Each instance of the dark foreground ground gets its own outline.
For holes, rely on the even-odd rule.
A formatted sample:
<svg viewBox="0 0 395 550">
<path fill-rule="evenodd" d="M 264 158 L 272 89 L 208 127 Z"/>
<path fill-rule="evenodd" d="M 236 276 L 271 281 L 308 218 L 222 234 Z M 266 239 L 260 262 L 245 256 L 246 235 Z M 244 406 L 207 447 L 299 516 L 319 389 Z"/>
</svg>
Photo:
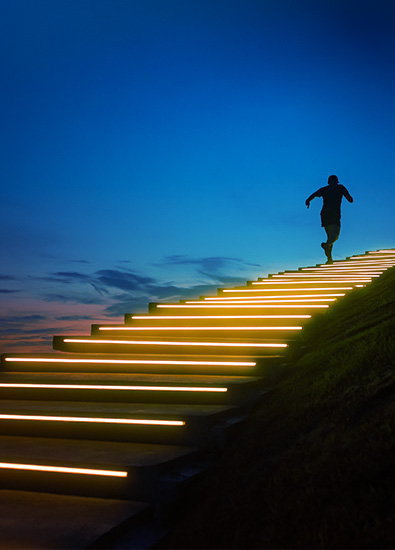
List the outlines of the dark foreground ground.
<svg viewBox="0 0 395 550">
<path fill-rule="evenodd" d="M 365 288 L 354 291 L 303 330 L 302 340 L 290 350 L 286 374 L 274 391 L 266 395 L 242 431 L 228 447 L 215 469 L 203 481 L 187 515 L 180 522 L 160 548 L 395 548 L 395 267 Z"/>
</svg>

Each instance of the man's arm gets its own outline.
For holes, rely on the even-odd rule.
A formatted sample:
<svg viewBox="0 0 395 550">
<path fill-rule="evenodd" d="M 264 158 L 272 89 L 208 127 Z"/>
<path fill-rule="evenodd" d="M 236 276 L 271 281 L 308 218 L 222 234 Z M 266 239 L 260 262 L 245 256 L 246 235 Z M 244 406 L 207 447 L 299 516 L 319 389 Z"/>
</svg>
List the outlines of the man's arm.
<svg viewBox="0 0 395 550">
<path fill-rule="evenodd" d="M 342 186 L 343 188 L 343 196 L 351 203 L 353 202 L 353 198 L 348 191 L 344 186 Z"/>
<path fill-rule="evenodd" d="M 305 203 L 307 207 L 308 209 L 309 207 L 310 201 L 316 197 L 320 197 L 321 195 L 321 189 L 319 189 L 307 198 Z"/>
</svg>

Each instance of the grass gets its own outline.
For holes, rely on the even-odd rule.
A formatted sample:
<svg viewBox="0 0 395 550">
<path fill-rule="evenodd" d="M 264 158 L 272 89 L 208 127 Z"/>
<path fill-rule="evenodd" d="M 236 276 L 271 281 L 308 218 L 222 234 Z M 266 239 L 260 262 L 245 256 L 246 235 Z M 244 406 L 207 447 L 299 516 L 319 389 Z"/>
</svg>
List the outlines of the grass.
<svg viewBox="0 0 395 550">
<path fill-rule="evenodd" d="M 298 342 L 290 348 L 286 373 L 274 390 L 265 396 L 236 439 L 230 443 L 216 467 L 201 485 L 192 510 L 176 528 L 163 547 L 176 548 L 395 548 L 395 542 L 395 364 L 395 269 L 390 269 L 364 289 L 355 290 L 333 306 L 325 315 L 316 318 L 303 330 Z"/>
</svg>

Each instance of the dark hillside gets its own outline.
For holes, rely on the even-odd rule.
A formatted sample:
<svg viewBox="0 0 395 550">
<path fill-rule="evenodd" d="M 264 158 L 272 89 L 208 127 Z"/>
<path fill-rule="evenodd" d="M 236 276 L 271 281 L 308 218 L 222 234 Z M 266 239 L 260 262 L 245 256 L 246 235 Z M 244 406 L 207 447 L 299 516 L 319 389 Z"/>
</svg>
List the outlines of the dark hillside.
<svg viewBox="0 0 395 550">
<path fill-rule="evenodd" d="M 201 486 L 194 508 L 175 530 L 163 546 L 167 548 L 395 548 L 395 271 L 394 267 L 365 288 L 353 291 L 303 330 L 300 341 L 290 349 L 286 374 L 272 393 L 267 394 L 238 437 L 229 445 L 220 461 Z"/>
</svg>

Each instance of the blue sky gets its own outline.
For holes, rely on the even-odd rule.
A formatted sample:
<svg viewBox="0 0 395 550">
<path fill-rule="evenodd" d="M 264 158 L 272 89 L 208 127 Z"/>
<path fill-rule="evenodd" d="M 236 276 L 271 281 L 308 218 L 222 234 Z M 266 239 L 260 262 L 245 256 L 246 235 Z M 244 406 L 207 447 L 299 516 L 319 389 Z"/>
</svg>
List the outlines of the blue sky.
<svg viewBox="0 0 395 550">
<path fill-rule="evenodd" d="M 307 211 L 304 200 L 336 173 L 356 202 L 343 204 L 342 232 L 334 248 L 334 259 L 371 249 L 395 246 L 393 217 L 394 189 L 393 136 L 395 117 L 395 34 L 395 3 L 391 0 L 53 0 L 0 0 L 1 139 L 1 244 L 0 289 L 1 350 L 50 350 L 51 335 L 58 333 L 89 333 L 91 322 L 122 322 L 123 313 L 145 311 L 148 301 L 194 296 L 276 271 L 318 263 L 324 258 L 319 244 L 325 236 L 319 220 L 320 199 L 315 199 Z"/>
</svg>

